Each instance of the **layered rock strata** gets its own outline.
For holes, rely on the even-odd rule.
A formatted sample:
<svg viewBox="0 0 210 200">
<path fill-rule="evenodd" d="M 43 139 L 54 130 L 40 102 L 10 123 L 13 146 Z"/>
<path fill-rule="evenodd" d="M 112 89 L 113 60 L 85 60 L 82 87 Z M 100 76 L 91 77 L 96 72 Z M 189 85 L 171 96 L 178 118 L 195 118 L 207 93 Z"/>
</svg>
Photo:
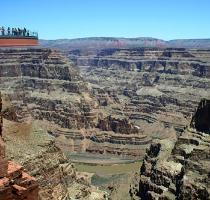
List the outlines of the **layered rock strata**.
<svg viewBox="0 0 210 200">
<path fill-rule="evenodd" d="M 93 199 L 100 200 L 104 199 L 105 192 L 102 191 L 92 186 L 89 179 L 81 173 L 79 176 L 73 164 L 66 158 L 60 149 L 55 144 L 54 138 L 51 137 L 45 130 L 41 128 L 41 122 L 33 119 L 22 122 L 17 122 L 5 119 L 4 118 L 3 134 L 7 149 L 6 154 L 7 158 L 21 164 L 32 175 L 36 178 L 36 181 L 39 185 L 39 200 L 59 200 L 78 199 L 91 200 Z M 9 187 L 11 186 L 14 180 L 20 183 L 23 183 L 19 181 L 26 181 L 26 174 L 22 170 L 22 166 L 14 164 L 10 161 L 9 166 L 9 172 L 11 179 Z M 0 200 L 7 200 L 5 194 L 5 190 L 2 190 L 0 185 Z M 23 191 L 23 188 L 15 187 L 16 190 L 21 192 Z M 27 192 L 36 197 L 32 190 L 30 192 L 27 188 Z M 31 180 L 31 182 L 27 179 L 32 188 L 34 179 Z M 15 199 L 15 197 L 8 196 L 8 200 Z M 22 199 L 22 196 L 16 199 L 18 200 Z M 34 200 L 32 198 L 28 200 Z"/>
<path fill-rule="evenodd" d="M 83 50 L 71 51 L 67 52 L 69 58 L 79 67 L 87 82 L 91 83 L 95 96 L 103 107 L 113 114 L 126 116 L 139 127 L 147 135 L 151 134 L 152 138 L 166 138 L 171 136 L 166 133 L 164 128 L 174 128 L 179 134 L 189 122 L 194 110 L 202 97 L 208 98 L 210 89 L 210 75 L 209 71 L 210 67 L 210 50 L 202 50 L 178 48 L 162 49 L 164 48 L 131 48 L 129 49 L 107 49 L 101 50 L 94 54 L 86 52 Z M 156 129 L 161 126 L 165 127 L 157 133 Z"/>
<path fill-rule="evenodd" d="M 12 105 L 12 109 L 4 109 L 5 119 L 9 116 L 17 121 L 32 117 L 41 121 L 45 121 L 49 131 L 53 136 L 58 137 L 58 142 L 63 149 L 80 152 L 109 153 L 124 156 L 130 156 L 137 159 L 141 158 L 145 149 L 154 138 L 175 138 L 175 131 L 180 134 L 189 121 L 194 108 L 200 98 L 209 96 L 209 66 L 210 54 L 208 50 L 162 49 L 105 49 L 95 54 L 88 55 L 83 52 L 69 51 L 69 58 L 74 60 L 76 65 L 80 67 L 90 85 L 82 79 L 78 71 L 59 51 L 41 48 L 17 49 L 0 49 L 0 86 Z M 130 125 L 139 130 L 132 134 L 132 128 L 124 132 Z M 107 129 L 103 128 L 117 123 L 117 132 L 114 127 Z M 15 109 L 16 116 L 11 115 Z M 110 120 L 106 120 L 111 116 Z"/>
<path fill-rule="evenodd" d="M 38 184 L 34 177 L 32 177 L 26 173 L 23 169 L 23 167 L 13 162 L 9 161 L 5 158 L 5 145 L 3 140 L 2 139 L 2 114 L 1 112 L 0 114 L 0 166 L 0 199 L 3 200 L 38 200 Z M 0 95 L 0 113 L 2 108 L 1 94 Z"/>
<path fill-rule="evenodd" d="M 192 120 L 190 127 L 186 128 L 180 137 L 176 141 L 164 140 L 154 141 L 147 150 L 140 172 L 139 188 L 135 191 L 132 187 L 131 191 L 134 199 L 170 199 L 195 199 L 206 200 L 210 198 L 210 180 L 209 176 L 210 168 L 210 161 L 209 157 L 210 149 L 210 138 L 209 131 L 205 125 L 209 124 L 210 120 L 209 115 L 210 114 L 209 107 L 210 101 L 203 99 L 200 103 L 198 108 Z M 137 197 L 134 197 L 133 193 L 137 193 Z"/>
<path fill-rule="evenodd" d="M 142 133 L 141 129 L 130 122 L 129 118 L 123 114 L 119 107 L 120 103 L 119 98 L 110 89 L 107 95 L 105 90 L 93 90 L 88 83 L 83 80 L 78 71 L 60 51 L 41 48 L 22 48 L 2 49 L 0 51 L 0 86 L 5 97 L 5 101 L 8 105 L 4 110 L 4 117 L 9 120 L 13 120 L 21 122 L 25 121 L 31 118 L 44 121 L 48 130 L 53 136 L 58 137 L 58 143 L 61 148 L 70 151 L 99 153 L 119 155 L 138 159 L 142 157 L 145 147 L 150 143 L 151 138 Z M 117 105 L 108 109 L 106 105 Z M 110 128 L 105 129 L 105 125 Z"/>
</svg>

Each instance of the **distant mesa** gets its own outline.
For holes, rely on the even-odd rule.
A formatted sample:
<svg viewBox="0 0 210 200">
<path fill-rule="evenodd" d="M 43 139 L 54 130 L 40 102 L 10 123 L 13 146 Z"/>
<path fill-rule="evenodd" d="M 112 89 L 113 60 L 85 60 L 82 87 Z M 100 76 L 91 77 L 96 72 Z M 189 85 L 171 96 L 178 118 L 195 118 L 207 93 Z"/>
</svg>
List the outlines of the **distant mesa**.
<svg viewBox="0 0 210 200">
<path fill-rule="evenodd" d="M 14 28 L 8 27 L 6 28 L 2 26 L 1 28 L 0 26 L 0 47 L 4 47 L 21 46 L 34 46 L 38 45 L 38 33 L 36 32 L 32 32 L 29 30 L 25 28 Z"/>
</svg>

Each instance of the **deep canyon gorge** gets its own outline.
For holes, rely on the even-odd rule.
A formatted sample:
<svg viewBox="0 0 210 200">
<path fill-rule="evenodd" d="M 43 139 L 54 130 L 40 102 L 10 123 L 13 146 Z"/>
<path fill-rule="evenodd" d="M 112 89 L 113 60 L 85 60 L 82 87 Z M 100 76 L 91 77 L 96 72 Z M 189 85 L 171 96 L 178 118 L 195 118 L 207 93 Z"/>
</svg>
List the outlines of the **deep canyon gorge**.
<svg viewBox="0 0 210 200">
<path fill-rule="evenodd" d="M 134 47 L 135 40 L 130 43 L 109 42 L 103 43 L 95 46 L 87 45 L 84 41 L 80 41 L 70 48 L 67 43 L 57 44 L 52 41 L 42 41 L 39 47 L 9 48 L 0 48 L 0 87 L 2 102 L 1 116 L 3 117 L 2 144 L 7 147 L 2 159 L 6 158 L 19 164 L 26 170 L 39 186 L 39 199 L 63 200 L 76 199 L 143 199 L 209 199 L 210 189 L 209 165 L 210 141 L 209 135 L 210 113 L 209 107 L 210 91 L 210 50 L 195 43 L 189 43 L 193 46 L 168 46 L 162 41 L 158 42 L 159 46 L 154 46 L 150 39 L 148 47 L 142 47 L 137 43 Z M 108 181 L 103 177 L 98 177 L 94 170 L 85 171 L 90 166 L 106 166 L 113 170 L 109 178 L 118 181 Z M 7 186 L 4 181 L 0 186 L 0 198 Z M 93 179 L 107 184 L 93 184 Z M 24 199 L 26 195 L 18 194 L 17 199 Z M 114 165 L 123 170 L 117 171 Z M 115 169 L 119 177 L 114 176 Z M 4 174 L 0 179 L 8 176 Z M 187 197 L 190 192 L 192 197 Z"/>
</svg>

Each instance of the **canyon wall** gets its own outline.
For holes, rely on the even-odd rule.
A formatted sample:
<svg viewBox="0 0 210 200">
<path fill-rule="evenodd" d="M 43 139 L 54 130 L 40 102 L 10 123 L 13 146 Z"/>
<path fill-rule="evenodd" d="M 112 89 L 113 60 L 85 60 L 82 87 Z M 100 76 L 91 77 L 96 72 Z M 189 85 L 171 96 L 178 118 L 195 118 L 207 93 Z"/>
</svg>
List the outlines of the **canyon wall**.
<svg viewBox="0 0 210 200">
<path fill-rule="evenodd" d="M 153 138 L 159 138 L 174 137 L 174 132 L 168 129 L 176 129 L 176 133 L 180 134 L 185 126 L 189 123 L 193 112 L 201 98 L 208 98 L 210 89 L 210 50 L 202 50 L 178 48 L 170 48 L 166 49 L 160 48 L 131 48 L 129 49 L 106 49 L 98 51 L 96 54 L 89 54 L 80 49 L 67 52 L 69 59 L 73 61 L 80 69 L 82 74 L 93 89 L 93 93 L 98 100 L 100 105 L 103 106 L 104 110 L 108 110 L 111 114 L 125 116 L 137 126 L 142 134 L 149 135 Z"/>
<path fill-rule="evenodd" d="M 210 119 L 209 114 L 210 100 L 202 99 L 196 112 L 192 119 L 191 126 L 185 129 L 185 130 L 177 140 L 178 141 L 164 140 L 154 141 L 147 150 L 143 163 L 140 170 L 140 176 L 138 186 L 137 188 L 131 186 L 131 196 L 135 199 L 180 199 L 178 200 L 187 199 L 195 199 L 206 200 L 210 198 L 210 179 L 209 175 L 210 167 L 210 161 L 209 157 L 210 149 L 210 133 L 209 129 L 205 127 L 205 124 L 209 125 Z M 204 123 L 204 127 L 202 122 L 207 122 L 209 123 Z"/>
<path fill-rule="evenodd" d="M 55 144 L 54 138 L 47 133 L 41 126 L 39 121 L 27 118 L 20 122 L 14 121 L 13 118 L 9 119 L 9 114 L 5 115 L 5 108 L 9 109 L 6 101 L 4 99 L 3 104 L 3 112 L 1 112 L 1 118 L 7 116 L 4 118 L 3 129 L 1 124 L 1 132 L 2 130 L 5 144 L 0 136 L 0 200 L 7 200 L 61 200 L 76 199 L 93 200 L 91 199 L 101 200 L 105 198 L 106 193 L 91 185 L 90 179 L 90 175 L 77 172 L 73 164 L 65 157 L 60 148 L 58 148 Z M 26 171 L 31 174 L 29 175 L 25 172 Z M 12 113 L 11 108 L 9 113 Z M 12 161 L 7 162 L 7 159 Z"/>
<path fill-rule="evenodd" d="M 24 121 L 32 117 L 44 123 L 49 133 L 56 138 L 56 144 L 65 151 L 72 152 L 109 154 L 137 159 L 141 159 L 146 149 L 153 139 L 173 139 L 182 132 L 184 128 L 190 121 L 191 116 L 201 98 L 208 98 L 210 83 L 209 77 L 210 57 L 210 51 L 206 50 L 166 49 L 150 48 L 122 49 L 106 49 L 90 55 L 80 50 L 67 52 L 69 60 L 60 51 L 42 48 L 2 49 L 0 51 L 0 86 L 8 105 L 11 104 L 10 108 L 4 110 L 5 116 L 15 110 L 16 115 L 11 117 L 19 121 Z M 84 78 L 80 74 L 77 67 L 79 67 Z"/>
<path fill-rule="evenodd" d="M 118 111 L 119 99 L 114 92 L 110 91 L 108 95 L 102 90 L 98 90 L 97 97 L 90 84 L 83 80 L 77 68 L 60 52 L 56 50 L 41 48 L 16 48 L 6 49 L 2 48 L 0 51 L 0 86 L 9 107 L 4 109 L 5 118 L 13 118 L 17 121 L 26 121 L 31 118 L 44 122 L 45 126 L 51 135 L 57 138 L 57 143 L 63 150 L 73 152 L 82 152 L 106 154 L 110 154 L 125 157 L 132 157 L 136 159 L 141 158 L 144 153 L 146 146 L 151 142 L 151 138 L 141 132 L 140 129 L 131 122 L 128 117 L 111 111 L 114 108 L 106 109 L 106 103 L 108 106 L 111 102 L 116 105 L 115 111 Z M 11 116 L 12 111 L 15 111 L 15 116 Z"/>
<path fill-rule="evenodd" d="M 38 200 L 38 193 L 39 189 L 38 187 L 38 183 L 35 178 L 26 173 L 22 166 L 19 165 L 11 161 L 8 161 L 6 157 L 5 146 L 4 142 L 2 138 L 2 129 L 3 125 L 2 112 L 2 105 L 1 92 L 0 95 L 0 199 L 5 200 Z"/>
<path fill-rule="evenodd" d="M 61 151 L 98 154 L 108 154 L 122 158 L 142 159 L 146 148 L 151 145 L 146 151 L 137 188 L 131 186 L 131 194 L 133 198 L 152 199 L 186 199 L 189 190 L 192 194 L 193 199 L 209 199 L 209 190 L 205 183 L 209 184 L 208 166 L 209 154 L 209 101 L 203 100 L 191 121 L 191 116 L 192 116 L 200 99 L 209 97 L 210 81 L 210 50 L 203 50 L 146 48 L 124 49 L 107 49 L 89 53 L 84 51 L 76 50 L 66 52 L 68 59 L 60 52 L 56 50 L 41 48 L 0 48 L 0 87 L 3 95 L 4 107 L 2 113 L 4 117 L 4 126 L 3 133 L 7 147 L 6 157 L 23 165 L 37 181 L 40 186 L 39 196 L 44 199 L 75 198 L 91 199 L 96 193 L 99 199 L 103 199 L 104 193 L 92 188 L 84 178 L 79 178 L 74 167 L 65 157 Z M 0 162 L 7 168 L 4 145 L 1 139 L 1 157 Z M 17 170 L 18 177 L 25 176 L 20 165 L 8 164 Z M 7 171 L 2 169 L 2 177 L 7 176 Z M 15 191 L 28 191 L 15 186 Z M 36 186 L 36 182 L 32 177 L 32 181 Z M 191 122 L 191 127 L 185 127 Z M 82 77 L 77 68 L 81 70 Z M 40 127 L 49 132 L 43 131 Z"/>
</svg>

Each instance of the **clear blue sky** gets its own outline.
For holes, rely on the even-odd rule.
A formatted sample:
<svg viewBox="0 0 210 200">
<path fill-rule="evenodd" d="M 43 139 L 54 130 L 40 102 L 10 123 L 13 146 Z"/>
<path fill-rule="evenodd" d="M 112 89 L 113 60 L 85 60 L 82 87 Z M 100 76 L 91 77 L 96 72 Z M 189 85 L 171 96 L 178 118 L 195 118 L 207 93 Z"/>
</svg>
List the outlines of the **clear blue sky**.
<svg viewBox="0 0 210 200">
<path fill-rule="evenodd" d="M 120 37 L 153 37 L 167 40 L 171 39 L 190 38 L 210 38 L 210 0 L 1 0 L 0 25 L 20 27 L 25 27 L 39 32 L 39 37 L 44 39 L 78 38 L 83 37 L 107 36 Z"/>
</svg>

